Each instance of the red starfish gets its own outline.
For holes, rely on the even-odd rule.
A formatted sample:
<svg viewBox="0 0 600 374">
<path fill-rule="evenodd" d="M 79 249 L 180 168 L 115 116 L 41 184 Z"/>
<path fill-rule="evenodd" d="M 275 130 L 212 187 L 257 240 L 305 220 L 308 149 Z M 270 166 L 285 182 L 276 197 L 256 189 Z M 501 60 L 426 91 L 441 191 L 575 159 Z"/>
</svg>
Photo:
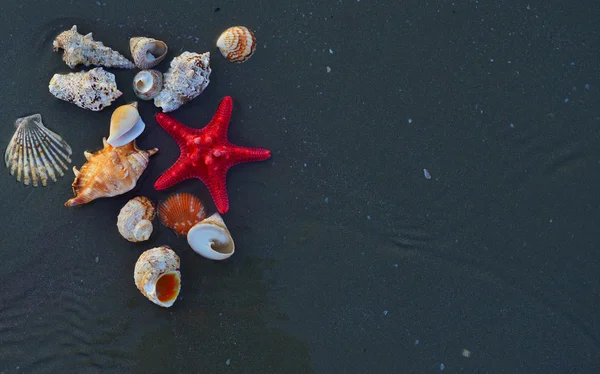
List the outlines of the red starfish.
<svg viewBox="0 0 600 374">
<path fill-rule="evenodd" d="M 257 148 L 242 147 L 230 143 L 227 138 L 227 132 L 233 105 L 231 97 L 226 96 L 221 102 L 212 120 L 207 126 L 201 129 L 190 128 L 163 113 L 157 113 L 156 119 L 160 126 L 168 132 L 176 141 L 180 148 L 181 154 L 177 161 L 157 179 L 154 186 L 156 190 L 163 190 L 189 178 L 198 178 L 207 186 L 212 196 L 218 211 L 223 214 L 228 211 L 229 205 L 226 184 L 226 176 L 228 169 L 239 163 L 261 161 L 269 158 L 271 154 L 269 150 Z"/>
</svg>

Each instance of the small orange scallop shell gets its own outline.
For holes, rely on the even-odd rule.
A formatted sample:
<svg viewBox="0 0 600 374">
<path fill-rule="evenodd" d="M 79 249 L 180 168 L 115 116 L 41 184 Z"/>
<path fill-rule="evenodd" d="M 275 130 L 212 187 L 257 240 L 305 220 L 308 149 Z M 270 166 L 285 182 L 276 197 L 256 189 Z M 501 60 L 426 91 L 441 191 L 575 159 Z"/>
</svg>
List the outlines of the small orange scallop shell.
<svg viewBox="0 0 600 374">
<path fill-rule="evenodd" d="M 255 51 L 256 47 L 256 40 L 254 35 L 251 30 L 243 26 L 235 26 L 228 29 L 221 34 L 217 41 L 217 46 L 220 50 L 221 54 L 228 60 L 237 63 L 242 63 L 249 59 Z"/>
<path fill-rule="evenodd" d="M 203 220 L 206 216 L 205 210 L 202 201 L 195 196 L 189 193 L 176 193 L 167 198 L 167 200 L 160 202 L 158 206 L 158 213 L 159 219 L 163 225 L 175 231 L 179 235 L 187 235 L 188 231 L 197 223 Z"/>
</svg>

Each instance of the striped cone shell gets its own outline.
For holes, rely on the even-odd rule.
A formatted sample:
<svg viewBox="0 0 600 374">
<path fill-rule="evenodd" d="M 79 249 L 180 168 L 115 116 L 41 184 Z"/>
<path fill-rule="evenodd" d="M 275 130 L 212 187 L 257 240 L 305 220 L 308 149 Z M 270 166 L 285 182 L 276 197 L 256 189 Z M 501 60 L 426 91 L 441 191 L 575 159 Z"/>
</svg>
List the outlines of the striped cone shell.
<svg viewBox="0 0 600 374">
<path fill-rule="evenodd" d="M 228 60 L 237 63 L 242 63 L 248 60 L 253 54 L 256 48 L 256 40 L 254 35 L 251 30 L 243 26 L 234 26 L 223 32 L 217 41 L 217 46 L 220 50 L 221 54 Z"/>
</svg>

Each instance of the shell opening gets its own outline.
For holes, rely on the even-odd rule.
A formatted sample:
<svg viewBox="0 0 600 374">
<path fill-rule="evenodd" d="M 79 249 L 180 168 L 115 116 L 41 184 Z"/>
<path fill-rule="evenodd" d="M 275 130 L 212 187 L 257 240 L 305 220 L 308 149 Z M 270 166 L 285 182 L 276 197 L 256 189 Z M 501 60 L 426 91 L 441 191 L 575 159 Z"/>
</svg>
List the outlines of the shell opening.
<svg viewBox="0 0 600 374">
<path fill-rule="evenodd" d="M 179 271 L 174 271 L 163 274 L 159 277 L 157 281 L 155 290 L 157 299 L 163 303 L 168 303 L 174 301 L 177 297 L 179 293 L 180 289 L 180 282 L 181 280 Z"/>
<path fill-rule="evenodd" d="M 153 85 L 153 79 L 152 75 L 148 72 L 141 72 L 137 75 L 135 84 L 138 91 L 142 93 L 146 93 L 152 89 Z"/>
<path fill-rule="evenodd" d="M 147 58 L 148 58 L 150 62 L 162 56 L 167 52 L 167 48 L 165 44 L 161 42 L 154 42 L 148 50 L 147 53 Z"/>
</svg>

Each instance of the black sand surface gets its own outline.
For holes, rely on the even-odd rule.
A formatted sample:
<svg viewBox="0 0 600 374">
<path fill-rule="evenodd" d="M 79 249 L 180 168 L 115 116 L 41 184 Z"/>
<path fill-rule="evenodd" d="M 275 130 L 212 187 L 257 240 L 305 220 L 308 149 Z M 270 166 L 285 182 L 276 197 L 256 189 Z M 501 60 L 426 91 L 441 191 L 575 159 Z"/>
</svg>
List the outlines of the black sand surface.
<svg viewBox="0 0 600 374">
<path fill-rule="evenodd" d="M 184 51 L 212 52 L 211 84 L 202 95 L 172 115 L 193 128 L 206 125 L 224 95 L 232 95 L 235 105 L 229 133 L 232 143 L 269 148 L 273 153 L 271 160 L 233 167 L 227 178 L 231 209 L 224 217 L 238 245 L 236 254 L 226 262 L 210 262 L 193 253 L 184 240 L 155 221 L 155 232 L 148 242 L 133 245 L 120 237 L 115 224 L 119 210 L 132 196 L 145 195 L 157 201 L 176 191 L 195 192 L 213 213 L 214 205 L 201 181 L 191 180 L 159 193 L 152 182 L 179 156 L 177 145 L 155 122 L 156 108 L 148 101 L 139 104 L 148 128 L 137 141 L 141 148 L 160 148 L 133 192 L 70 209 L 62 206 L 71 195 L 72 173 L 46 188 L 25 187 L 4 169 L 0 177 L 0 285 L 0 373 L 368 373 L 600 373 L 599 252 L 600 113 L 599 6 L 597 1 L 316 1 L 4 1 L 0 14 L 1 86 L 0 148 L 4 153 L 18 117 L 40 112 L 46 126 L 62 135 L 73 148 L 72 167 L 84 164 L 83 150 L 99 150 L 114 108 L 136 99 L 130 87 L 135 71 L 112 70 L 124 95 L 101 113 L 90 112 L 50 96 L 47 86 L 52 74 L 70 72 L 51 45 L 56 35 L 74 25 L 128 56 L 128 38 L 145 34 L 168 42 L 169 58 L 158 67 L 165 72 L 171 59 Z M 143 250 L 161 245 L 170 245 L 182 258 L 183 289 L 173 308 L 163 309 L 147 301 L 133 285 L 133 266 Z M 252 28 L 258 40 L 258 51 L 246 64 L 236 65 L 223 60 L 214 44 L 220 32 L 236 23 Z"/>
</svg>

